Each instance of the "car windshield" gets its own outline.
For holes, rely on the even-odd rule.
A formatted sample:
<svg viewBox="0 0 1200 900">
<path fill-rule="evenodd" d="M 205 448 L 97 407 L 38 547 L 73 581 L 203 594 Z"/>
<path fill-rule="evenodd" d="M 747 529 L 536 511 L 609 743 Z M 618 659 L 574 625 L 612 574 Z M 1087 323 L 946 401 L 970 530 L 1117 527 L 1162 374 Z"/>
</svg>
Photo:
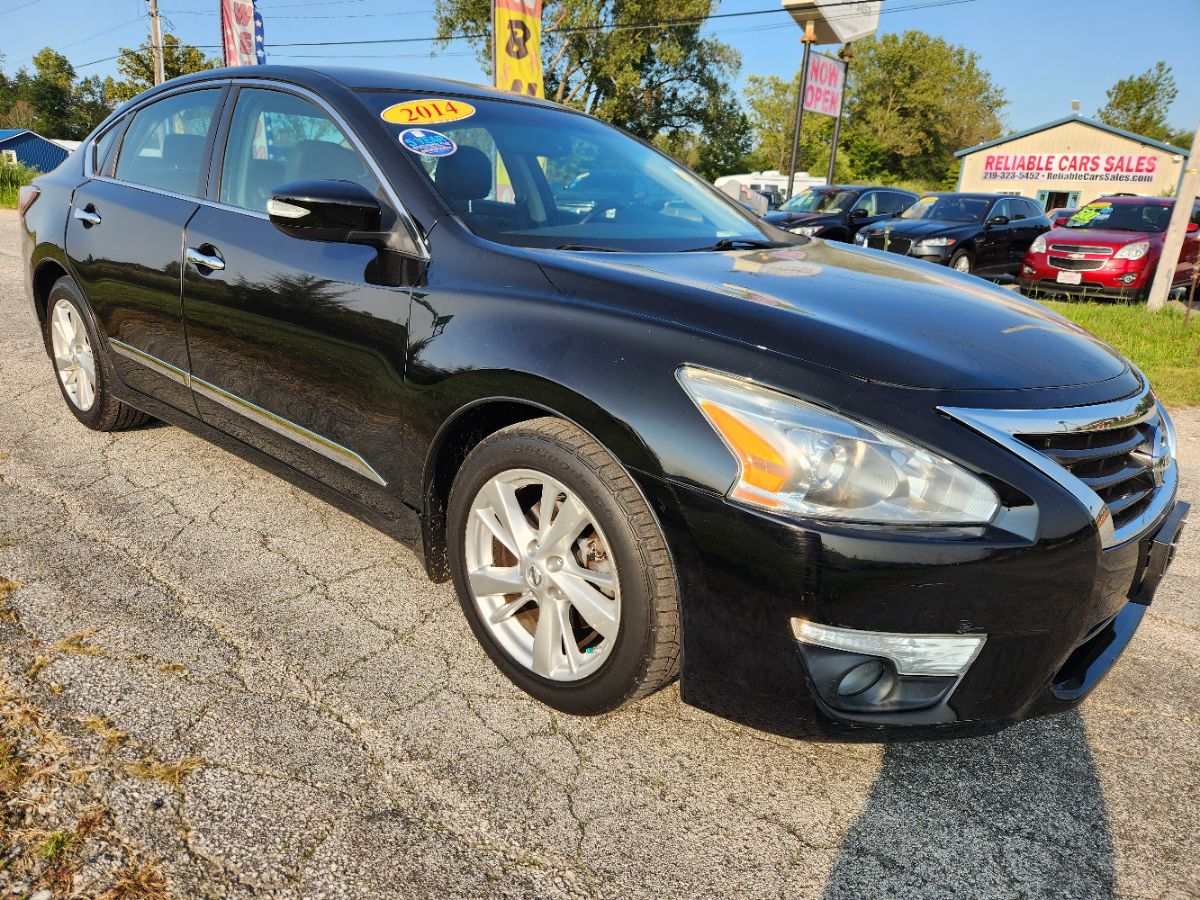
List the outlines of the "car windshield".
<svg viewBox="0 0 1200 900">
<path fill-rule="evenodd" d="M 814 190 L 808 189 L 791 198 L 780 207 L 781 211 L 804 213 L 823 213 L 834 214 L 843 212 L 849 208 L 857 196 L 857 192 L 841 190 Z"/>
<path fill-rule="evenodd" d="M 956 222 L 982 222 L 990 206 L 990 201 L 980 198 L 954 197 L 950 196 L 934 197 L 922 197 L 900 215 L 901 219 L 921 219 Z"/>
<path fill-rule="evenodd" d="M 1097 201 L 1082 208 L 1066 223 L 1066 227 L 1074 229 L 1100 229 L 1129 231 L 1145 233 L 1157 233 L 1165 230 L 1171 216 L 1172 209 L 1169 205 L 1142 203 L 1115 203 L 1104 201 Z"/>
<path fill-rule="evenodd" d="M 777 242 L 779 233 L 670 158 L 617 129 L 581 114 L 521 103 L 473 98 L 430 98 L 403 92 L 364 92 L 359 96 L 390 130 L 401 153 L 410 158 L 472 231 L 488 239 L 513 245 L 583 250 L 674 251 L 721 247 L 743 242 Z"/>
</svg>

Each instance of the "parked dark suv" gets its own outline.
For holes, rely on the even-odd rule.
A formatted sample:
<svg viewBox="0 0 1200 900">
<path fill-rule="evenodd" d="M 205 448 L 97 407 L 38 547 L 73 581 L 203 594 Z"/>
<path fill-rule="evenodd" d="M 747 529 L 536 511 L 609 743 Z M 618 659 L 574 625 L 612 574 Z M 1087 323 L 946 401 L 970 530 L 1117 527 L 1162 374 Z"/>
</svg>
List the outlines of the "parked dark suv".
<svg viewBox="0 0 1200 900">
<path fill-rule="evenodd" d="M 1028 248 L 1038 236 L 1052 228 L 1049 219 L 1034 201 L 1020 197 L 991 194 L 937 193 L 924 196 L 894 221 L 874 225 L 859 232 L 856 243 L 873 249 L 882 249 L 949 266 L 957 271 L 985 276 L 1016 276 Z"/>
<path fill-rule="evenodd" d="M 875 186 L 829 186 L 809 188 L 797 194 L 763 217 L 767 222 L 797 234 L 847 242 L 852 241 L 860 229 L 867 225 L 892 218 L 915 202 L 919 195 L 905 190 Z"/>
<path fill-rule="evenodd" d="M 67 410 L 86 427 L 109 432 L 163 418 L 259 463 L 415 546 L 433 580 L 452 580 L 474 634 L 502 672 L 534 697 L 573 714 L 610 711 L 680 678 L 683 699 L 729 715 L 879 728 L 1005 722 L 1073 707 L 1095 686 L 1127 643 L 1162 577 L 1183 524 L 1171 422 L 1143 376 L 1115 351 L 1033 301 L 950 271 L 780 230 L 763 222 L 652 147 L 584 114 L 518 95 L 390 72 L 262 66 L 201 72 L 158 86 L 119 109 L 65 163 L 21 196 L 26 285 Z M 639 190 L 595 193 L 586 208 L 557 205 L 552 189 L 597 166 Z"/>
</svg>

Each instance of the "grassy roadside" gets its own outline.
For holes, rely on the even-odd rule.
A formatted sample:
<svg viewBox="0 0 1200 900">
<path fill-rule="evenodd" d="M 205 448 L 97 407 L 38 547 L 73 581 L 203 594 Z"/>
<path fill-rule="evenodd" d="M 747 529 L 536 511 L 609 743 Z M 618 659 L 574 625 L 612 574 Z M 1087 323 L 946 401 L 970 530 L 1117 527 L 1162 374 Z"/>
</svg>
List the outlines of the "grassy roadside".
<svg viewBox="0 0 1200 900">
<path fill-rule="evenodd" d="M 1185 324 L 1183 313 L 1170 307 L 1157 314 L 1146 313 L 1145 306 L 1108 303 L 1046 302 L 1046 305 L 1103 339 L 1129 358 L 1146 374 L 1160 399 L 1169 407 L 1200 405 L 1200 308 L 1194 311 L 1190 322 Z"/>
<path fill-rule="evenodd" d="M 5 162 L 0 164 L 0 208 L 13 208 L 17 206 L 20 187 L 27 185 L 40 173 L 36 170 L 23 165 Z"/>
</svg>

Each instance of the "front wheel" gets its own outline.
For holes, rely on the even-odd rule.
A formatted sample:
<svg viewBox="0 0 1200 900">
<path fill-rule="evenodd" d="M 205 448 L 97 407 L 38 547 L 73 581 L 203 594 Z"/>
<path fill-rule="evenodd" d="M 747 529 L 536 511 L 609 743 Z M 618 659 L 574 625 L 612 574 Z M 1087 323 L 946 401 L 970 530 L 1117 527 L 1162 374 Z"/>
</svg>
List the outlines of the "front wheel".
<svg viewBox="0 0 1200 900">
<path fill-rule="evenodd" d="M 511 426 L 484 439 L 468 456 L 454 482 L 448 505 L 448 539 L 454 583 L 472 630 L 493 661 L 516 685 L 544 703 L 571 714 L 591 715 L 610 711 L 654 692 L 678 672 L 679 633 L 676 579 L 663 534 L 637 487 L 606 450 L 581 431 L 563 420 L 544 418 Z"/>
<path fill-rule="evenodd" d="M 956 271 L 966 274 L 971 274 L 973 270 L 973 258 L 970 252 L 966 250 L 958 250 L 952 257 L 949 262 L 949 266 Z"/>
</svg>

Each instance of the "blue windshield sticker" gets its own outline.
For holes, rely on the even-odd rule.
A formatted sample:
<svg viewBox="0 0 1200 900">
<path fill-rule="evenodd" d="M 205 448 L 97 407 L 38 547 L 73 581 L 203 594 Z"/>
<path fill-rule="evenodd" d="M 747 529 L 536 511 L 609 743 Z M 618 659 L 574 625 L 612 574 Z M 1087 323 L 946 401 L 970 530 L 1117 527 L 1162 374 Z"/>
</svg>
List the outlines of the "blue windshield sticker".
<svg viewBox="0 0 1200 900">
<path fill-rule="evenodd" d="M 454 154 L 458 146 L 447 136 L 437 131 L 420 128 L 411 128 L 402 132 L 399 137 L 400 141 L 404 147 L 410 151 L 421 155 L 435 157 L 444 157 Z"/>
</svg>

